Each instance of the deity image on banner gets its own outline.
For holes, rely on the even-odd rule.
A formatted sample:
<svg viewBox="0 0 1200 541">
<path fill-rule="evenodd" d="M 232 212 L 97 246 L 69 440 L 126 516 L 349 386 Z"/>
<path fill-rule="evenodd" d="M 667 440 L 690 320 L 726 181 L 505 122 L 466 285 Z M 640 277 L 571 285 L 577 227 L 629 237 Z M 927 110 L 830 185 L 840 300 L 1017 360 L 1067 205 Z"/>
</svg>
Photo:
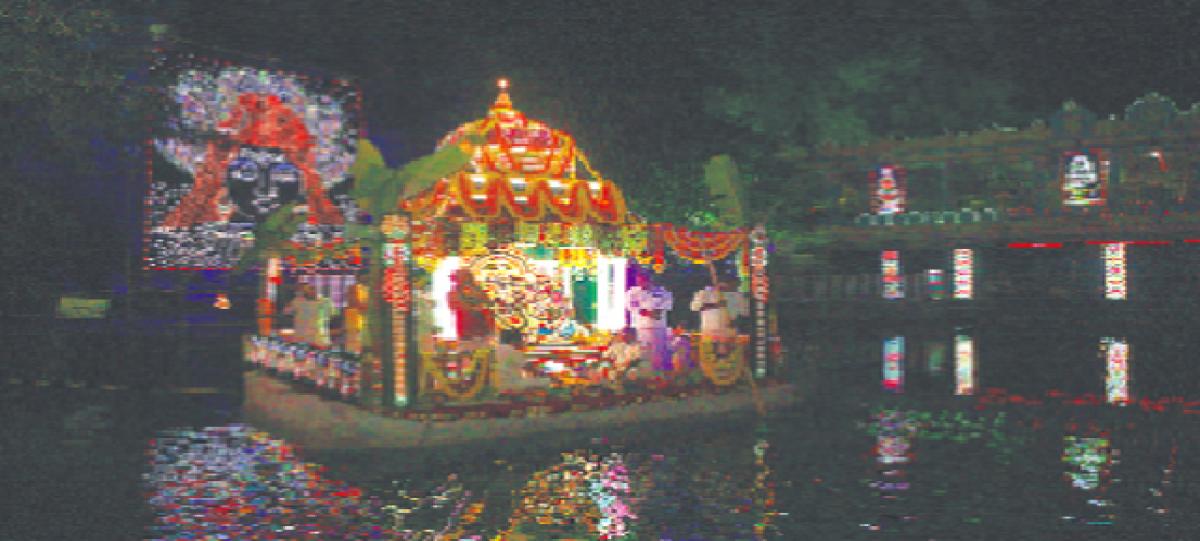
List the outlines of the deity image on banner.
<svg viewBox="0 0 1200 541">
<path fill-rule="evenodd" d="M 316 79 L 278 71 L 187 60 L 161 70 L 174 76 L 165 89 L 172 103 L 165 115 L 166 134 L 151 141 L 149 193 L 146 199 L 147 233 L 145 266 L 149 268 L 220 268 L 234 266 L 243 251 L 253 244 L 253 227 L 273 212 L 290 205 L 309 216 L 293 239 L 301 242 L 330 241 L 340 237 L 342 223 L 356 211 L 347 193 L 352 181 L 350 171 L 356 156 L 358 93 L 343 83 L 323 83 Z"/>
</svg>

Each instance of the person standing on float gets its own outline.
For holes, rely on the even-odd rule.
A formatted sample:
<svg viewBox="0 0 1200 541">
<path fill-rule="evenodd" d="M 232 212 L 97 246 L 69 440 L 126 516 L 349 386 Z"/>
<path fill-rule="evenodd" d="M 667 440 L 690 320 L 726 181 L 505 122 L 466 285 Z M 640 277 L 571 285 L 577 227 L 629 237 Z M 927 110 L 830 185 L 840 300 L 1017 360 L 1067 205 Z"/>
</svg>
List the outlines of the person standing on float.
<svg viewBox="0 0 1200 541">
<path fill-rule="evenodd" d="M 319 296 L 314 285 L 306 283 L 300 287 L 300 293 L 284 311 L 284 314 L 294 315 L 295 336 L 298 341 L 322 348 L 328 348 L 331 344 L 329 328 L 329 323 L 334 311 L 334 307 L 330 299 Z"/>
<path fill-rule="evenodd" d="M 736 291 L 736 286 L 729 281 L 725 280 L 696 292 L 690 305 L 691 310 L 700 312 L 701 320 L 700 331 L 703 336 L 721 338 L 731 338 L 737 334 L 734 322 L 737 318 L 745 314 L 745 302 L 741 294 Z"/>
<path fill-rule="evenodd" d="M 641 346 L 642 358 L 648 361 L 655 372 L 665 372 L 671 370 L 671 362 L 668 345 L 668 332 L 666 314 L 673 306 L 673 297 L 670 291 L 652 282 L 648 274 L 642 272 L 637 275 L 637 285 L 627 292 L 627 309 L 631 316 L 632 326 L 636 329 L 638 341 Z"/>
</svg>

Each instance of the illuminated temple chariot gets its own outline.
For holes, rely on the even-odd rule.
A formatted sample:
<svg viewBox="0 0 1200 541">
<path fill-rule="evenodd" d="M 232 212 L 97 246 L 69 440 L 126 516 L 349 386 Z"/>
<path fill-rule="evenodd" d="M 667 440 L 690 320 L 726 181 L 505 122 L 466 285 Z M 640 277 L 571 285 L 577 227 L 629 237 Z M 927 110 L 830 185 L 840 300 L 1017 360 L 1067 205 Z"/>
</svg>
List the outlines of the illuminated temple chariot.
<svg viewBox="0 0 1200 541">
<path fill-rule="evenodd" d="M 247 338 L 247 360 L 272 371 L 329 388 L 366 406 L 420 407 L 539 402 L 561 397 L 577 401 L 704 387 L 723 387 L 776 374 L 768 324 L 767 241 L 763 227 L 702 233 L 671 224 L 649 223 L 628 211 L 620 188 L 593 169 L 570 135 L 524 115 L 514 108 L 503 80 L 498 96 L 485 118 L 461 125 L 439 141 L 438 149 L 456 146 L 470 158 L 468 164 L 418 193 L 402 196 L 392 212 L 371 221 L 384 238 L 379 255 L 351 248 L 346 259 L 307 273 L 288 268 L 297 263 L 271 258 L 265 267 L 258 334 Z M 303 330 L 298 315 L 292 329 L 284 327 L 283 298 L 299 281 L 331 300 L 333 331 Z M 382 274 L 377 282 L 366 279 L 373 272 Z"/>
</svg>

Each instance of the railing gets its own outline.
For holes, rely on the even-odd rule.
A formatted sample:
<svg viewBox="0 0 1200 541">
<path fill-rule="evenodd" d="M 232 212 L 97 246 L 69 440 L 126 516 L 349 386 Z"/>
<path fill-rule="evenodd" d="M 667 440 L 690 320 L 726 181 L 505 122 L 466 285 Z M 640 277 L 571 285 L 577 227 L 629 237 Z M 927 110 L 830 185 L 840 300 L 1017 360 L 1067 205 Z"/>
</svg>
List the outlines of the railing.
<svg viewBox="0 0 1200 541">
<path fill-rule="evenodd" d="M 360 360 L 356 354 L 342 351 L 320 349 L 307 344 L 285 341 L 277 337 L 250 335 L 243 338 L 244 358 L 248 363 L 283 378 L 309 385 L 336 395 L 345 400 L 353 400 L 358 396 L 360 388 Z"/>
</svg>

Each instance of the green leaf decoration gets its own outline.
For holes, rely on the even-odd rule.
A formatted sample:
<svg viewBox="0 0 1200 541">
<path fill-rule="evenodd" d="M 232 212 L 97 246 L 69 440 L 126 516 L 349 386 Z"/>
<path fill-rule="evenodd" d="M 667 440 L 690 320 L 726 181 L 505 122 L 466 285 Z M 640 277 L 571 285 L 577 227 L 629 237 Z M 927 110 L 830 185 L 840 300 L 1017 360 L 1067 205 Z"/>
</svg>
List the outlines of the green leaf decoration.
<svg viewBox="0 0 1200 541">
<path fill-rule="evenodd" d="M 740 177 L 738 167 L 731 156 L 724 154 L 714 156 L 703 166 L 704 183 L 714 200 L 713 204 L 717 211 L 715 222 L 716 227 L 727 230 L 736 228 L 745 225 L 745 210 L 740 188 Z"/>
</svg>

